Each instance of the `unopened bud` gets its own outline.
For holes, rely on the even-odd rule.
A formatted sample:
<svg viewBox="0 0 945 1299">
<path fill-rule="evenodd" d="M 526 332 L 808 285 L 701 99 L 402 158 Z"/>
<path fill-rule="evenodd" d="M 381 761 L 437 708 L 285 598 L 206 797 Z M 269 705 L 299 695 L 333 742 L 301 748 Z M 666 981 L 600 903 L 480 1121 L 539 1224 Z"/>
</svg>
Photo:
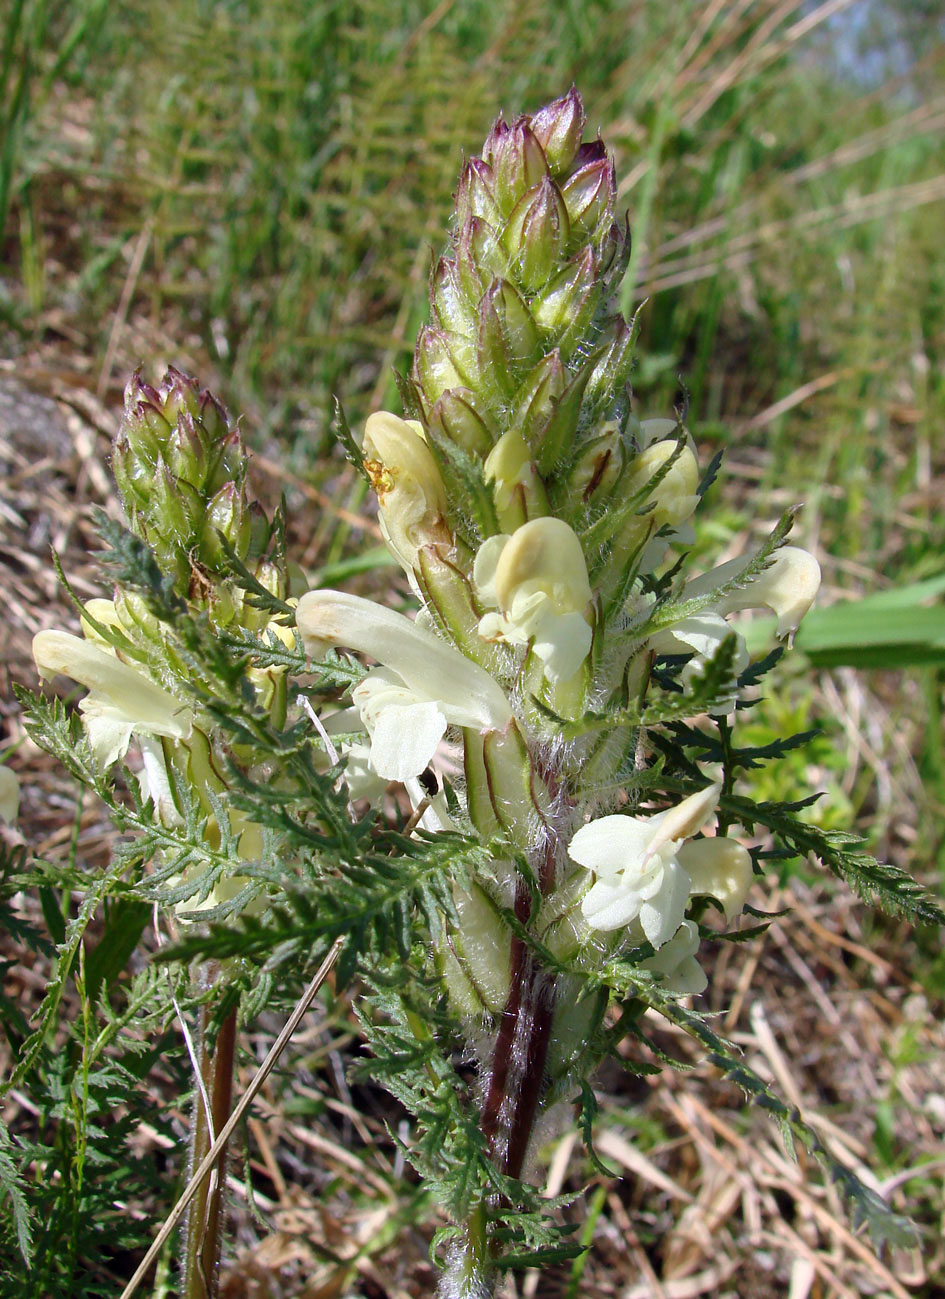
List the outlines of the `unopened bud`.
<svg viewBox="0 0 945 1299">
<path fill-rule="evenodd" d="M 589 244 L 581 254 L 555 275 L 531 305 L 536 322 L 545 333 L 552 336 L 562 357 L 567 360 L 584 340 L 600 301 L 601 291 L 599 271 L 593 249 Z"/>
<path fill-rule="evenodd" d="M 175 478 L 165 463 L 159 460 L 155 473 L 149 510 L 149 540 L 166 553 L 172 553 L 176 546 L 189 547 L 201 522 L 204 509 L 204 503 L 198 491 L 186 481 Z"/>
<path fill-rule="evenodd" d="M 476 313 L 462 287 L 456 263 L 449 258 L 440 258 L 436 265 L 431 278 L 431 301 L 439 324 L 444 331 L 469 336 L 474 334 L 477 323 Z"/>
<path fill-rule="evenodd" d="M 614 165 L 601 144 L 600 156 L 592 158 L 572 174 L 562 185 L 561 191 L 572 228 L 587 236 L 593 234 L 604 221 L 611 222 L 616 191 L 616 181 Z"/>
<path fill-rule="evenodd" d="M 540 184 L 548 175 L 547 163 L 541 146 L 524 119 L 520 119 L 500 134 L 496 133 L 491 149 L 485 153 L 485 160 L 490 165 L 494 180 L 494 192 L 500 211 L 507 215 L 525 192 Z"/>
<path fill-rule="evenodd" d="M 586 119 L 582 99 L 574 86 L 565 95 L 542 108 L 530 117 L 529 122 L 532 133 L 542 147 L 551 170 L 555 175 L 567 171 L 572 165 L 581 140 Z"/>
<path fill-rule="evenodd" d="M 445 392 L 461 386 L 468 386 L 468 380 L 458 369 L 450 343 L 460 336 L 425 326 L 419 334 L 415 354 L 415 372 L 417 380 L 425 396 L 431 405 Z"/>
<path fill-rule="evenodd" d="M 501 528 L 510 533 L 527 521 L 548 512 L 547 496 L 533 460 L 531 449 L 520 433 L 513 429 L 502 436 L 485 460 L 483 468 L 486 481 L 493 483 L 493 494 L 497 517 Z"/>
<path fill-rule="evenodd" d="M 537 459 L 540 472 L 546 477 L 554 473 L 573 445 L 581 419 L 585 391 L 594 372 L 594 363 L 589 360 L 570 380 L 558 400 L 553 403 L 551 413 L 538 435 Z"/>
<path fill-rule="evenodd" d="M 167 441 L 163 454 L 165 463 L 172 476 L 186 481 L 198 491 L 204 486 L 209 460 L 206 444 L 191 413 L 185 411 L 178 419 Z"/>
<path fill-rule="evenodd" d="M 510 425 L 519 430 L 524 438 L 533 448 L 537 446 L 557 405 L 568 384 L 569 375 L 559 353 L 556 349 L 547 355 L 534 368 L 528 377 L 523 390 L 518 394 Z"/>
<path fill-rule="evenodd" d="M 547 281 L 565 254 L 570 236 L 570 225 L 566 208 L 560 192 L 550 176 L 546 176 L 541 183 L 525 192 L 512 211 L 502 234 L 502 242 L 511 260 L 518 278 L 527 291 L 539 290 Z"/>
<path fill-rule="evenodd" d="M 616 320 L 610 332 L 610 337 L 596 364 L 587 387 L 587 397 L 593 405 L 609 403 L 615 392 L 619 393 L 629 381 L 633 360 L 634 335 L 631 326 L 621 318 Z"/>
<path fill-rule="evenodd" d="M 477 355 L 483 383 L 494 383 L 506 398 L 510 397 L 518 387 L 518 381 L 524 369 L 537 359 L 539 342 L 538 333 L 530 312 L 514 288 L 506 280 L 495 280 L 480 303 Z"/>
<path fill-rule="evenodd" d="M 676 527 L 692 515 L 698 504 L 697 488 L 699 481 L 698 465 L 691 450 L 686 445 L 677 451 L 677 443 L 670 440 L 652 443 L 633 460 L 626 481 L 626 492 L 633 496 L 644 488 L 675 455 L 675 461 L 651 490 L 641 510 L 652 504 L 649 516 L 656 528 L 668 525 Z"/>
<path fill-rule="evenodd" d="M 222 562 L 224 554 L 221 536 L 240 559 L 245 560 L 247 554 L 251 532 L 251 521 L 243 507 L 242 495 L 235 483 L 227 483 L 217 493 L 210 502 L 206 512 L 200 542 L 200 559 L 209 568 L 215 568 Z"/>
<path fill-rule="evenodd" d="M 456 194 L 456 214 L 461 224 L 468 218 L 481 218 L 494 226 L 501 224 L 502 215 L 495 196 L 495 177 L 491 168 L 483 158 L 473 158 L 465 166 L 461 175 Z"/>
<path fill-rule="evenodd" d="M 623 443 L 617 425 L 610 425 L 602 434 L 588 443 L 583 447 L 568 476 L 568 494 L 571 501 L 584 505 L 607 498 L 619 477 L 623 464 Z"/>
<path fill-rule="evenodd" d="M 496 228 L 481 218 L 471 218 L 461 227 L 457 249 L 457 265 L 463 290 L 469 295 L 472 301 L 477 301 L 481 292 L 491 281 L 492 277 L 504 277 L 508 275 L 510 262 L 509 256 Z"/>
<path fill-rule="evenodd" d="M 475 394 L 468 388 L 456 388 L 445 393 L 437 399 L 431 410 L 428 423 L 432 434 L 439 434 L 476 457 L 485 457 L 491 448 L 494 439 L 486 419 L 479 411 Z"/>
</svg>

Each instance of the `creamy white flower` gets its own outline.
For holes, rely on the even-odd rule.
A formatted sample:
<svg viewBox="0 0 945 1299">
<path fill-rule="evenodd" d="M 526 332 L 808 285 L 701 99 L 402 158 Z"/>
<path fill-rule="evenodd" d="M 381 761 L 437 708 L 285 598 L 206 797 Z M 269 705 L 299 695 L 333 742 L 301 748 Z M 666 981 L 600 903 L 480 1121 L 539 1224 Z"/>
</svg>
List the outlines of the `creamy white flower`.
<svg viewBox="0 0 945 1299">
<path fill-rule="evenodd" d="M 484 639 L 531 646 L 550 681 L 566 681 L 577 672 L 590 650 L 593 635 L 589 615 L 592 594 L 580 540 L 567 523 L 552 517 L 543 517 L 521 525 L 509 538 L 492 537 L 479 550 L 474 568 L 474 581 L 482 604 L 496 604 L 498 613 L 485 613 L 479 624 L 479 633 Z"/>
<path fill-rule="evenodd" d="M 351 800 L 374 799 L 383 795 L 388 783 L 387 779 L 379 776 L 370 763 L 371 749 L 370 743 L 358 738 L 351 738 L 366 729 L 358 709 L 352 706 L 317 718 L 320 731 L 328 738 L 330 760 L 335 763 L 340 755 L 346 759 L 344 778 Z M 338 736 L 337 747 L 331 742 Z"/>
<path fill-rule="evenodd" d="M 383 666 L 370 672 L 351 694 L 371 739 L 371 765 L 379 776 L 402 781 L 420 774 L 427 766 L 449 724 L 481 731 L 504 730 L 512 719 L 512 708 L 503 691 L 488 673 L 436 636 L 402 615 L 359 597 L 332 591 L 312 591 L 300 599 L 296 623 L 308 652 L 319 656 L 330 646 L 345 646 L 372 656 Z"/>
<path fill-rule="evenodd" d="M 534 498 L 539 480 L 530 447 L 519 431 L 510 430 L 501 436 L 483 462 L 484 481 L 493 483 L 493 495 L 498 521 L 503 528 L 513 528 L 525 521 L 528 513 L 528 502 Z"/>
<path fill-rule="evenodd" d="M 583 899 L 581 909 L 585 920 L 591 928 L 607 931 L 623 928 L 638 918 L 645 937 L 657 950 L 672 937 L 683 920 L 690 893 L 690 878 L 676 856 L 683 841 L 698 831 L 716 807 L 722 785 L 714 784 L 692 795 L 673 808 L 648 817 L 604 816 L 580 828 L 569 843 L 569 856 L 597 877 Z"/>
<path fill-rule="evenodd" d="M 820 566 L 813 555 L 799 547 L 785 546 L 775 552 L 770 564 L 741 589 L 720 598 L 711 608 L 722 617 L 739 610 L 767 607 L 778 617 L 777 636 L 783 638 L 793 634 L 813 603 L 819 589 L 821 578 Z M 709 594 L 737 577 L 750 563 L 754 556 L 744 556 L 723 564 L 685 585 L 683 599 Z"/>
<path fill-rule="evenodd" d="M 369 673 L 352 691 L 352 700 L 371 738 L 370 764 L 377 773 L 388 780 L 405 781 L 425 770 L 432 759 L 447 729 L 448 719 L 438 701 L 422 698 L 407 687 L 399 677 L 388 669 L 380 668 Z"/>
<path fill-rule="evenodd" d="M 18 814 L 20 792 L 19 781 L 15 773 L 7 765 L 0 765 L 0 818 L 11 824 Z"/>
<path fill-rule="evenodd" d="M 692 921 L 684 919 L 675 933 L 654 956 L 642 962 L 642 967 L 661 977 L 662 987 L 667 991 L 681 995 L 701 993 L 707 985 L 707 977 L 695 957 L 700 944 L 698 926 Z"/>
<path fill-rule="evenodd" d="M 138 777 L 139 788 L 143 802 L 151 801 L 159 821 L 166 826 L 180 826 L 183 822 L 174 800 L 163 744 L 160 739 L 140 733 L 136 737 L 142 760 L 142 767 Z"/>
<path fill-rule="evenodd" d="M 691 879 L 691 896 L 711 896 L 721 904 L 727 922 L 731 920 L 741 912 L 754 879 L 751 856 L 747 849 L 733 839 L 719 836 L 686 843 L 679 850 L 678 859 Z"/>
<path fill-rule="evenodd" d="M 682 682 L 687 685 L 713 656 L 726 636 L 736 634 L 736 645 L 733 669 L 736 677 L 744 671 L 750 660 L 743 636 L 725 621 L 725 616 L 737 610 L 767 607 L 778 616 L 777 635 L 781 638 L 792 635 L 813 602 L 820 584 L 820 569 L 816 558 L 798 547 L 784 547 L 776 553 L 772 563 L 744 588 L 724 596 L 706 609 L 656 633 L 648 640 L 649 648 L 659 654 L 693 654 L 681 675 Z M 687 583 L 682 592 L 682 600 L 709 594 L 736 577 L 752 560 L 749 556 L 730 561 Z M 724 712 L 734 707 L 735 694 L 719 705 L 717 711 Z"/>
<path fill-rule="evenodd" d="M 61 631 L 51 630 L 38 632 L 33 641 L 33 656 L 40 674 L 44 679 L 66 674 L 91 692 L 79 704 L 96 762 L 104 769 L 126 753 L 132 734 L 183 740 L 192 732 L 193 716 L 189 708 L 141 672 L 122 661 L 106 648 Z"/>
</svg>

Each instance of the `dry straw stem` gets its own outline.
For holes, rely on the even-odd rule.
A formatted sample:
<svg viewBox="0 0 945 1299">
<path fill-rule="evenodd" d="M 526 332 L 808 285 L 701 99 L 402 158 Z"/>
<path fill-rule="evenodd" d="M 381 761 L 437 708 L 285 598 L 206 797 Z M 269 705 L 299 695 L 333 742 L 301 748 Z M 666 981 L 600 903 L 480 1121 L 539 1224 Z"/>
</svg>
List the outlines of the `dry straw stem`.
<svg viewBox="0 0 945 1299">
<path fill-rule="evenodd" d="M 226 1143 L 278 1060 L 335 962 L 344 944 L 344 938 L 337 938 L 332 946 L 250 1084 L 198 1167 L 127 1286 L 122 1292 L 120 1299 L 129 1299 L 134 1294 L 205 1179 L 209 1175 Z"/>
</svg>

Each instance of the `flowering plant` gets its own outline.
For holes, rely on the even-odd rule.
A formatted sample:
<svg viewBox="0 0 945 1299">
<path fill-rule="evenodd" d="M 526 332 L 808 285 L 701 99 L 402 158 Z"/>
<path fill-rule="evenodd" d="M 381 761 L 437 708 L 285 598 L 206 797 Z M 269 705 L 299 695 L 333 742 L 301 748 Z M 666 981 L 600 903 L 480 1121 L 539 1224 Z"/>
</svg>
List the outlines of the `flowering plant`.
<svg viewBox="0 0 945 1299">
<path fill-rule="evenodd" d="M 734 722 L 781 649 L 753 663 L 732 613 L 756 607 L 774 611 L 779 641 L 789 640 L 817 594 L 820 569 L 811 553 L 787 543 L 793 510 L 756 550 L 695 577 L 688 573 L 693 518 L 713 480 L 682 418 L 638 419 L 629 396 L 635 329 L 611 308 L 628 256 L 628 236 L 615 221 L 615 167 L 600 139 L 585 141 L 583 104 L 574 90 L 533 115 L 494 125 L 482 152 L 462 169 L 450 249 L 432 268 L 430 316 L 401 389 L 404 414 L 372 414 L 359 441 L 338 418 L 347 454 L 376 493 L 381 530 L 416 603 L 415 617 L 348 592 L 319 589 L 292 596 L 280 529 L 246 501 L 239 448 L 221 411 L 174 374 L 159 392 L 134 382 L 114 464 L 133 532 L 112 537 L 116 599 L 83 606 L 85 640 L 50 631 L 37 638 L 36 661 L 43 675 L 64 672 L 90 690 L 81 706 L 86 746 L 62 718 L 34 704 L 34 734 L 107 798 L 119 823 L 138 832 L 136 891 L 211 923 L 184 931 L 173 954 L 222 962 L 258 1005 L 267 988 L 340 937 L 340 980 L 361 976 L 361 1022 L 375 1057 L 370 1067 L 418 1120 L 406 1153 L 449 1211 L 442 1296 L 491 1295 L 500 1271 L 579 1253 L 530 1182 L 543 1133 L 575 1103 L 589 1141 L 594 1117 L 593 1069 L 629 1035 L 646 1043 L 642 1014 L 651 1007 L 684 1029 L 823 1161 L 876 1232 L 898 1240 L 907 1230 L 881 1199 L 841 1166 L 683 997 L 707 986 L 700 956 L 709 945 L 747 937 L 740 916 L 768 922 L 749 902 L 754 881 L 772 855 L 812 854 L 863 894 L 922 920 L 944 919 L 907 876 L 866 856 L 853 838 L 811 828 L 790 806 L 752 801 L 740 778 L 753 763 L 780 755 L 739 750 Z M 132 814 L 115 798 L 107 773 L 136 742 L 144 769 Z M 286 678 L 298 675 L 308 711 L 290 713 Z"/>
</svg>

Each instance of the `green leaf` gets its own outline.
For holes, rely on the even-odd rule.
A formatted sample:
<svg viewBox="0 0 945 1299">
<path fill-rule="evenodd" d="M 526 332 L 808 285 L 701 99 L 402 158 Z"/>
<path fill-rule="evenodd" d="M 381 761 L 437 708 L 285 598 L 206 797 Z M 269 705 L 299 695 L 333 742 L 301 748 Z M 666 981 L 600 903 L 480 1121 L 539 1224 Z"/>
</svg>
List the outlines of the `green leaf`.
<svg viewBox="0 0 945 1299">
<path fill-rule="evenodd" d="M 99 942 L 85 958 L 85 973 L 87 994 L 91 1003 L 97 1001 L 100 993 L 122 972 L 138 943 L 152 913 L 150 904 L 126 898 L 116 898 L 108 908 L 105 929 Z"/>
<path fill-rule="evenodd" d="M 32 1255 L 32 1233 L 28 1206 L 20 1174 L 11 1153 L 13 1146 L 5 1124 L 0 1121 L 0 1190 L 3 1194 L 0 1198 L 6 1201 L 12 1213 L 18 1248 L 26 1266 L 29 1267 Z"/>
<path fill-rule="evenodd" d="M 759 824 L 771 830 L 799 856 L 812 855 L 847 883 L 859 896 L 893 914 L 906 915 L 912 922 L 945 926 L 945 912 L 907 872 L 893 865 L 880 862 L 862 851 L 863 837 L 847 832 L 822 829 L 797 819 L 786 806 L 768 802 L 757 804 L 742 796 L 724 795 L 719 807 L 750 831 Z"/>
<path fill-rule="evenodd" d="M 580 1111 L 580 1121 L 583 1141 L 588 1156 L 596 1170 L 604 1176 L 610 1178 L 619 1178 L 619 1173 L 607 1167 L 596 1153 L 593 1140 L 593 1124 L 598 1112 L 598 1103 L 592 1088 L 585 1079 L 581 1084 Z"/>
<path fill-rule="evenodd" d="M 361 449 L 351 431 L 343 408 L 340 400 L 336 397 L 333 402 L 333 414 L 332 429 L 343 448 L 348 459 L 366 482 L 370 482 L 369 476 L 364 467 L 364 461 Z"/>
</svg>

